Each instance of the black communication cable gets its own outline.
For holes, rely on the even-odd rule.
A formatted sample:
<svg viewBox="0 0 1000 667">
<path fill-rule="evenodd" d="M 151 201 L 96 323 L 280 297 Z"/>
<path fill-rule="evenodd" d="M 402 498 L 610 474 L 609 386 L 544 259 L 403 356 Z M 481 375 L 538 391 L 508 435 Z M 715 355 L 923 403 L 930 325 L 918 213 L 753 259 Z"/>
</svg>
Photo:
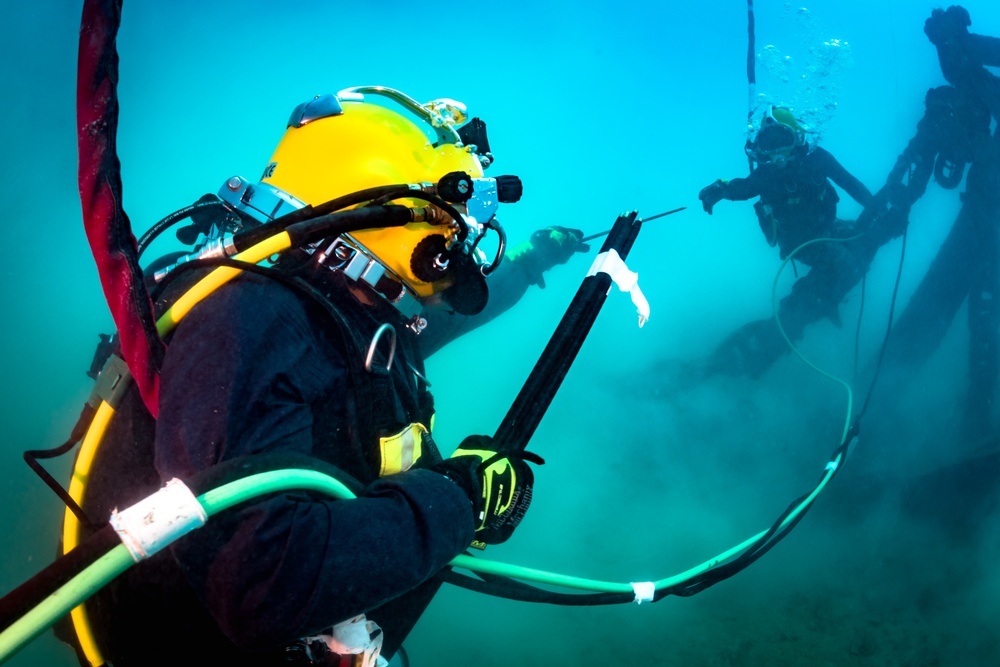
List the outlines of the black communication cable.
<svg viewBox="0 0 1000 667">
<path fill-rule="evenodd" d="M 756 81 L 755 72 L 755 62 L 756 58 L 755 49 L 755 17 L 753 4 L 753 0 L 748 0 L 748 48 L 747 52 L 746 65 L 748 85 L 748 98 L 747 127 L 752 127 L 754 109 Z M 754 171 L 754 159 L 751 155 L 749 150 L 746 150 L 750 171 Z M 749 148 L 749 139 L 746 147 Z"/>
<path fill-rule="evenodd" d="M 156 223 L 140 237 L 137 243 L 138 249 L 138 256 L 141 256 L 151 243 L 167 229 L 181 220 L 189 217 L 193 214 L 209 208 L 224 208 L 225 204 L 220 200 L 216 201 L 208 201 L 198 202 L 178 210 L 165 217 Z"/>
<path fill-rule="evenodd" d="M 858 374 L 858 365 L 860 354 L 860 336 L 866 296 L 867 271 L 861 281 L 860 301 L 858 318 L 855 332 L 854 351 L 854 363 L 853 376 L 856 382 Z"/>
<path fill-rule="evenodd" d="M 749 88 L 748 110 L 748 121 L 752 119 L 752 112 L 756 82 L 755 73 L 755 17 L 754 13 L 753 0 L 748 0 L 748 46 L 746 68 L 747 66 L 747 76 Z"/>
<path fill-rule="evenodd" d="M 891 333 L 894 317 L 894 312 L 899 289 L 905 257 L 908 228 L 902 234 L 900 259 L 890 304 L 887 326 L 871 381 L 863 404 L 857 416 L 855 421 L 856 425 L 867 410 L 879 376 Z"/>
<path fill-rule="evenodd" d="M 89 404 L 85 404 L 68 440 L 63 444 L 54 448 L 42 450 L 30 450 L 23 452 L 23 460 L 61 500 L 66 506 L 86 527 L 94 524 L 78 504 L 52 475 L 39 463 L 38 459 L 47 459 L 56 458 L 69 452 L 83 439 L 93 420 L 96 410 Z"/>
</svg>

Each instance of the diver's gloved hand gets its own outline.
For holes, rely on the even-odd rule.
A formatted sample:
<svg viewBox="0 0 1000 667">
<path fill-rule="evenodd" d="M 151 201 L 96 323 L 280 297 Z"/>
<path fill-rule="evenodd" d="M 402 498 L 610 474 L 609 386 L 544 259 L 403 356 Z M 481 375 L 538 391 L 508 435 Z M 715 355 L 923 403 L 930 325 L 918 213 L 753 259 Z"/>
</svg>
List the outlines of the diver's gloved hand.
<svg viewBox="0 0 1000 667">
<path fill-rule="evenodd" d="M 542 459 L 530 453 L 522 453 L 497 451 L 491 437 L 479 435 L 466 437 L 451 457 L 431 466 L 431 470 L 444 475 L 465 491 L 473 505 L 475 525 L 475 541 L 472 546 L 482 547 L 488 544 L 500 544 L 509 538 L 524 516 L 531 502 L 533 483 L 533 473 L 526 462 L 543 463 Z"/>
<path fill-rule="evenodd" d="M 898 182 L 889 182 L 874 195 L 871 201 L 863 210 L 858 219 L 854 232 L 865 235 L 865 243 L 877 247 L 901 235 L 906 229 L 909 219 L 909 214 L 913 199 L 908 186 Z"/>
<path fill-rule="evenodd" d="M 931 16 L 925 22 L 924 31 L 933 45 L 942 45 L 968 34 L 968 28 L 971 24 L 971 18 L 967 10 L 961 6 L 953 5 L 946 10 L 934 9 Z"/>
<path fill-rule="evenodd" d="M 698 198 L 702 202 L 704 211 L 711 215 L 714 205 L 724 198 L 725 182 L 718 178 L 716 181 L 702 189 L 699 193 Z"/>
<path fill-rule="evenodd" d="M 544 289 L 545 283 L 542 274 L 557 265 L 566 263 L 575 252 L 589 252 L 590 246 L 582 241 L 584 235 L 582 230 L 556 226 L 551 226 L 534 232 L 529 239 L 511 248 L 507 253 L 505 259 L 522 267 L 526 273 L 530 283 Z"/>
</svg>

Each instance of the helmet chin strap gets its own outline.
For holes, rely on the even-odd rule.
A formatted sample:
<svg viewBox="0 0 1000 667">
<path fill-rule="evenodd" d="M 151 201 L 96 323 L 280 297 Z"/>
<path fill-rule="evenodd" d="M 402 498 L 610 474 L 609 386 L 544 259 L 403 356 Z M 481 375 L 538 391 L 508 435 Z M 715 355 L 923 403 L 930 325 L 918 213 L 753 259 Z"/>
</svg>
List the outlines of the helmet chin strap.
<svg viewBox="0 0 1000 667">
<path fill-rule="evenodd" d="M 409 322 L 410 328 L 419 333 L 423 328 L 421 315 L 424 306 L 402 279 L 348 234 L 344 234 L 332 240 L 316 257 L 317 263 L 346 276 L 354 284 L 365 286 L 364 292 L 376 295 L 396 308 Z M 309 252 L 317 252 L 316 247 Z"/>
</svg>

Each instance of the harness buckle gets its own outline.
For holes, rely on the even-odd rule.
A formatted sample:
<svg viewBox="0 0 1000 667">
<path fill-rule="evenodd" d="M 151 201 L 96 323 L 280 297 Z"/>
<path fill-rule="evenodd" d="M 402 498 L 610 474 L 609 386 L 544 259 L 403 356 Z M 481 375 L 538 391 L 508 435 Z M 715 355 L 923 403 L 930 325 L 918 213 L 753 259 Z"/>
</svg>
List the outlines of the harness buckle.
<svg viewBox="0 0 1000 667">
<path fill-rule="evenodd" d="M 98 408 L 102 400 L 114 409 L 118 408 L 125 393 L 132 383 L 132 377 L 125 360 L 113 353 L 108 356 L 97 378 L 87 402 L 93 408 Z"/>
</svg>

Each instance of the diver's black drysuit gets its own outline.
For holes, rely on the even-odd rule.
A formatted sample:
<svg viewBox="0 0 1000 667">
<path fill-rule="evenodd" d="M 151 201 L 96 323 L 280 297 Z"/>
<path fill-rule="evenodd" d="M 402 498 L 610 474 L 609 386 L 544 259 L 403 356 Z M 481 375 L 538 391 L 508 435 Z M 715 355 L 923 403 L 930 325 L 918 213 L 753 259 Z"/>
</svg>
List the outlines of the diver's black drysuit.
<svg viewBox="0 0 1000 667">
<path fill-rule="evenodd" d="M 985 69 L 984 65 L 1000 66 L 1000 39 L 967 33 L 968 14 L 955 6 L 944 13 L 937 9 L 925 26 L 925 31 L 937 47 L 942 71 L 950 84 L 928 91 L 925 112 L 915 135 L 897 162 L 878 198 L 886 197 L 892 209 L 875 222 L 873 233 L 883 238 L 901 233 L 906 226 L 911 205 L 922 196 L 932 174 L 944 188 L 958 187 L 967 164 L 968 172 L 959 215 L 927 272 L 892 329 L 884 357 L 891 378 L 929 357 L 943 340 L 959 308 L 967 302 L 969 335 L 969 381 L 964 420 L 966 435 L 984 437 L 1000 369 L 1000 191 L 1000 135 L 990 131 L 991 119 L 1000 118 L 1000 80 Z"/>
<path fill-rule="evenodd" d="M 405 328 L 401 316 L 384 301 L 362 306 L 352 295 L 343 277 L 320 266 L 307 281 L 321 296 L 247 273 L 213 293 L 189 312 L 170 339 L 161 373 L 159 416 L 154 424 L 134 387 L 128 392 L 100 447 L 84 497 L 84 509 L 98 521 L 156 491 L 170 478 L 189 479 L 224 461 L 236 467 L 217 475 L 216 483 L 263 469 L 306 467 L 328 472 L 348 483 L 360 498 L 344 502 L 306 491 L 279 493 L 221 514 L 150 559 L 131 568 L 87 601 L 99 646 L 114 666 L 261 665 L 304 664 L 305 643 L 294 640 L 329 630 L 331 624 L 364 613 L 384 631 L 383 656 L 394 654 L 439 587 L 447 563 L 471 545 L 474 525 L 469 497 L 445 476 L 422 468 L 441 459 L 429 435 L 380 445 L 380 439 L 416 422 L 429 428 L 434 405 L 423 376 L 422 344 L 435 350 L 451 336 L 486 321 L 516 301 L 529 285 L 519 267 L 503 262 L 490 280 L 498 298 L 479 316 L 433 318 L 420 337 Z M 386 321 L 395 327 L 397 344 L 390 372 L 385 371 L 389 341 L 383 338 L 370 371 L 364 369 L 365 356 L 376 329 Z"/>
<path fill-rule="evenodd" d="M 754 207 L 762 230 L 770 245 L 777 245 L 783 260 L 802 244 L 818 238 L 847 238 L 854 234 L 853 224 L 836 218 L 839 197 L 831 182 L 839 186 L 861 205 L 868 206 L 872 200 L 871 192 L 826 150 L 819 147 L 798 146 L 784 164 L 760 163 L 747 177 L 717 182 L 704 189 L 700 195 L 707 212 L 719 199 L 744 200 L 760 196 Z M 779 311 L 782 326 L 791 340 L 799 340 L 808 324 L 827 317 L 839 322 L 838 307 L 846 294 L 862 276 L 865 265 L 858 261 L 855 241 L 824 242 L 807 245 L 795 254 L 793 259 L 811 267 L 808 273 L 794 283 L 791 293 L 781 300 Z M 745 374 L 755 377 L 762 373 L 787 351 L 787 345 L 772 317 L 746 324 L 724 340 L 711 355 L 706 370 L 710 373 Z"/>
</svg>

